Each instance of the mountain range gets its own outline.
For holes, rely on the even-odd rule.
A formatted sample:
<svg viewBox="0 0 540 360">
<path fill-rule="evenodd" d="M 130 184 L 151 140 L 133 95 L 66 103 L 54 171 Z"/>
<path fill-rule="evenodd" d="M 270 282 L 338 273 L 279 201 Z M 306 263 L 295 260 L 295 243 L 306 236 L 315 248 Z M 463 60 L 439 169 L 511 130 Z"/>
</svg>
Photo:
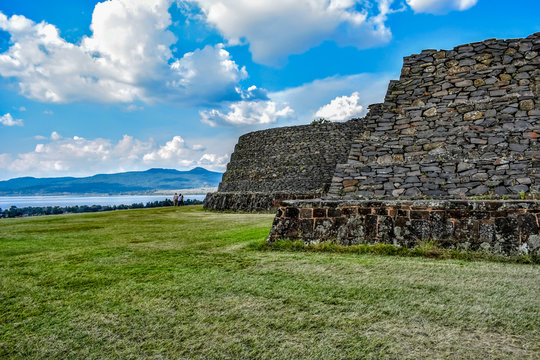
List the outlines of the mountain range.
<svg viewBox="0 0 540 360">
<path fill-rule="evenodd" d="M 148 193 L 159 190 L 194 189 L 206 187 L 217 187 L 222 178 L 222 173 L 210 171 L 200 167 L 187 171 L 180 171 L 172 169 L 165 169 L 155 168 L 144 171 L 136 171 L 111 174 L 100 174 L 88 177 L 77 178 L 73 177 L 43 178 L 26 177 L 16 178 L 0 182 L 0 195 L 45 195 L 98 194 L 108 195 L 123 194 Z"/>
</svg>

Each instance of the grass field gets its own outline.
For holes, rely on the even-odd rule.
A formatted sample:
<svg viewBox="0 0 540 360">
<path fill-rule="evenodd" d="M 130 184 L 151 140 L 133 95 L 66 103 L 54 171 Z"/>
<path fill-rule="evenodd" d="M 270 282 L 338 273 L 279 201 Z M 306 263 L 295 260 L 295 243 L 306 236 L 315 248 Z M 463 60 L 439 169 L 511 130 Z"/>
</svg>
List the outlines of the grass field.
<svg viewBox="0 0 540 360">
<path fill-rule="evenodd" d="M 291 251 L 262 251 L 257 248 L 268 234 L 273 216 L 265 214 L 228 214 L 205 212 L 200 207 L 166 208 L 0 220 L 0 358 L 61 359 L 205 359 L 220 358 L 243 359 L 427 359 L 491 359 L 540 358 L 540 265 L 482 261 L 436 260 L 426 258 Z"/>
</svg>

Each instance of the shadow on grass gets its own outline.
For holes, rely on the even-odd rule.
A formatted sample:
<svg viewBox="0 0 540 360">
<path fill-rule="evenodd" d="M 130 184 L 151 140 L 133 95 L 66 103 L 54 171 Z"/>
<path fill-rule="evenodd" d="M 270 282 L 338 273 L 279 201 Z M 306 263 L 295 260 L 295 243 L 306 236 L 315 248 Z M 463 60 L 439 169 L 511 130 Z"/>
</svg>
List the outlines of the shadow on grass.
<svg viewBox="0 0 540 360">
<path fill-rule="evenodd" d="M 432 259 L 449 259 L 473 261 L 484 261 L 505 262 L 525 264 L 540 264 L 540 256 L 536 255 L 520 255 L 508 256 L 498 255 L 482 251 L 460 250 L 455 250 L 441 248 L 436 242 L 432 241 L 421 242 L 413 248 L 400 247 L 389 244 L 362 244 L 346 246 L 327 241 L 314 244 L 306 244 L 299 240 L 294 240 L 280 239 L 269 245 L 266 241 L 249 243 L 248 247 L 254 250 L 263 251 L 288 251 L 311 252 L 322 252 L 352 254 L 365 254 L 395 256 L 418 257 L 424 257 Z"/>
</svg>

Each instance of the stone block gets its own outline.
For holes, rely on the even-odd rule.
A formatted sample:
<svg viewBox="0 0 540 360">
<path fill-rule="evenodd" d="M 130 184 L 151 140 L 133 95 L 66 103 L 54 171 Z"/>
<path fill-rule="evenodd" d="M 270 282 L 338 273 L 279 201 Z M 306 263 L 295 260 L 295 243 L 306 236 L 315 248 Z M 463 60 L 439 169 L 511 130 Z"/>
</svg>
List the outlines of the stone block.
<svg viewBox="0 0 540 360">
<path fill-rule="evenodd" d="M 353 187 L 357 185 L 359 181 L 355 179 L 351 179 L 349 180 L 344 180 L 343 183 L 343 187 L 346 188 Z"/>
<path fill-rule="evenodd" d="M 475 189 L 470 190 L 470 194 L 474 196 L 474 195 L 479 196 L 477 195 L 482 195 L 486 194 L 489 190 L 490 189 L 486 186 L 484 185 L 480 185 L 474 188 Z"/>
<path fill-rule="evenodd" d="M 479 223 L 478 240 L 481 242 L 493 243 L 495 236 L 495 226 L 493 221 L 491 220 L 487 220 L 489 221 L 483 221 Z"/>
<path fill-rule="evenodd" d="M 314 219 L 301 219 L 298 224 L 299 235 L 301 233 L 302 237 L 308 239 L 313 238 L 314 228 Z"/>
<path fill-rule="evenodd" d="M 405 189 L 401 188 L 402 189 L 397 189 L 392 191 L 392 196 L 394 197 L 398 197 L 402 195 L 405 191 Z"/>
<path fill-rule="evenodd" d="M 346 219 L 346 223 L 342 233 L 345 233 L 341 236 L 345 236 L 351 240 L 351 244 L 356 244 L 365 243 L 365 218 L 361 216 L 351 216 Z"/>
<path fill-rule="evenodd" d="M 464 120 L 466 121 L 470 121 L 477 120 L 483 117 L 483 113 L 480 111 L 471 111 L 464 114 Z"/>
<path fill-rule="evenodd" d="M 474 86 L 476 87 L 480 87 L 486 85 L 486 83 L 484 79 L 480 78 L 475 80 L 474 81 Z"/>
<path fill-rule="evenodd" d="M 287 207 L 285 210 L 285 217 L 293 219 L 297 219 L 299 217 L 299 213 L 300 213 L 299 209 L 295 207 Z"/>
<path fill-rule="evenodd" d="M 337 217 L 341 217 L 342 215 L 342 211 L 340 209 L 334 208 L 328 208 L 327 214 L 328 212 L 328 217 L 332 218 Z"/>
<path fill-rule="evenodd" d="M 454 85 L 457 87 L 468 87 L 473 85 L 473 81 L 469 80 L 463 80 L 458 82 Z"/>
<path fill-rule="evenodd" d="M 365 237 L 367 242 L 372 243 L 376 242 L 377 234 L 378 216 L 376 215 L 366 215 L 365 218 Z"/>
<path fill-rule="evenodd" d="M 423 220 L 411 220 L 411 223 L 410 230 L 412 237 L 417 241 L 415 242 L 422 241 L 427 241 L 431 239 L 431 229 L 429 221 Z"/>
<path fill-rule="evenodd" d="M 313 218 L 313 209 L 309 208 L 301 208 L 300 211 L 299 215 L 300 219 L 308 219 Z"/>
<path fill-rule="evenodd" d="M 529 111 L 534 109 L 535 107 L 534 101 L 531 99 L 526 100 L 520 101 L 519 105 L 519 109 L 525 111 Z"/>
<path fill-rule="evenodd" d="M 434 107 L 433 107 L 429 109 L 425 111 L 424 110 L 423 116 L 428 117 L 432 117 L 437 115 L 437 109 Z"/>
<path fill-rule="evenodd" d="M 313 217 L 316 218 L 322 218 L 327 217 L 327 209 L 325 208 L 314 208 L 313 211 Z"/>
<path fill-rule="evenodd" d="M 349 217 L 356 215 L 358 215 L 358 207 L 354 206 L 345 206 L 341 208 L 341 210 L 342 214 Z"/>
<path fill-rule="evenodd" d="M 518 215 L 517 220 L 519 228 L 519 232 L 521 236 L 526 235 L 540 235 L 540 229 L 538 225 L 536 217 L 530 213 L 525 213 L 521 215 Z"/>
<path fill-rule="evenodd" d="M 519 231 L 517 221 L 514 217 L 499 217 L 495 219 L 495 242 L 497 242 L 497 249 L 502 253 L 510 254 L 515 247 L 516 244 L 519 244 Z"/>
</svg>

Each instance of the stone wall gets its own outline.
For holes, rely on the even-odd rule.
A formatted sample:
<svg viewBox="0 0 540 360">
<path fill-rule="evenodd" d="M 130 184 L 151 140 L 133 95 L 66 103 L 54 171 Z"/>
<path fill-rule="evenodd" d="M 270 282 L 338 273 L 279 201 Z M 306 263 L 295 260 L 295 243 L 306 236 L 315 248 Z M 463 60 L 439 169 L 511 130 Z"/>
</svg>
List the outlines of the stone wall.
<svg viewBox="0 0 540 360">
<path fill-rule="evenodd" d="M 400 246 L 413 247 L 421 241 L 431 240 L 446 248 L 457 249 L 483 250 L 506 255 L 531 254 L 540 255 L 540 201 L 462 201 L 458 200 L 406 201 L 362 201 L 320 200 L 283 201 L 278 210 L 268 240 L 269 244 L 278 239 L 299 239 L 308 244 L 324 241 L 332 241 L 344 245 L 385 243 Z"/>
<path fill-rule="evenodd" d="M 212 193 L 208 193 L 205 199 L 204 207 L 209 209 L 218 210 L 245 211 L 245 212 L 258 211 L 274 211 L 278 208 L 280 203 L 285 200 L 304 199 L 314 199 L 320 197 L 322 194 L 312 193 L 266 193 L 256 192 L 252 193 L 246 192 L 216 192 Z"/>
<path fill-rule="evenodd" d="M 220 184 L 217 193 L 209 194 L 205 203 L 206 208 L 221 210 L 227 209 L 249 211 L 275 208 L 274 203 L 284 199 L 317 197 L 328 191 L 336 165 L 347 161 L 352 140 L 361 130 L 362 122 L 356 118 L 347 122 L 322 124 L 277 128 L 249 133 L 240 137 Z"/>
<path fill-rule="evenodd" d="M 347 163 L 337 165 L 329 194 L 334 197 L 361 199 L 469 198 L 473 197 L 516 198 L 540 193 L 540 147 L 538 141 L 540 130 L 540 32 L 523 39 L 507 40 L 490 40 L 456 47 L 452 50 L 426 50 L 419 54 L 406 57 L 400 79 L 390 83 L 384 104 L 374 106 L 363 121 L 364 128 L 352 145 Z"/>
</svg>

